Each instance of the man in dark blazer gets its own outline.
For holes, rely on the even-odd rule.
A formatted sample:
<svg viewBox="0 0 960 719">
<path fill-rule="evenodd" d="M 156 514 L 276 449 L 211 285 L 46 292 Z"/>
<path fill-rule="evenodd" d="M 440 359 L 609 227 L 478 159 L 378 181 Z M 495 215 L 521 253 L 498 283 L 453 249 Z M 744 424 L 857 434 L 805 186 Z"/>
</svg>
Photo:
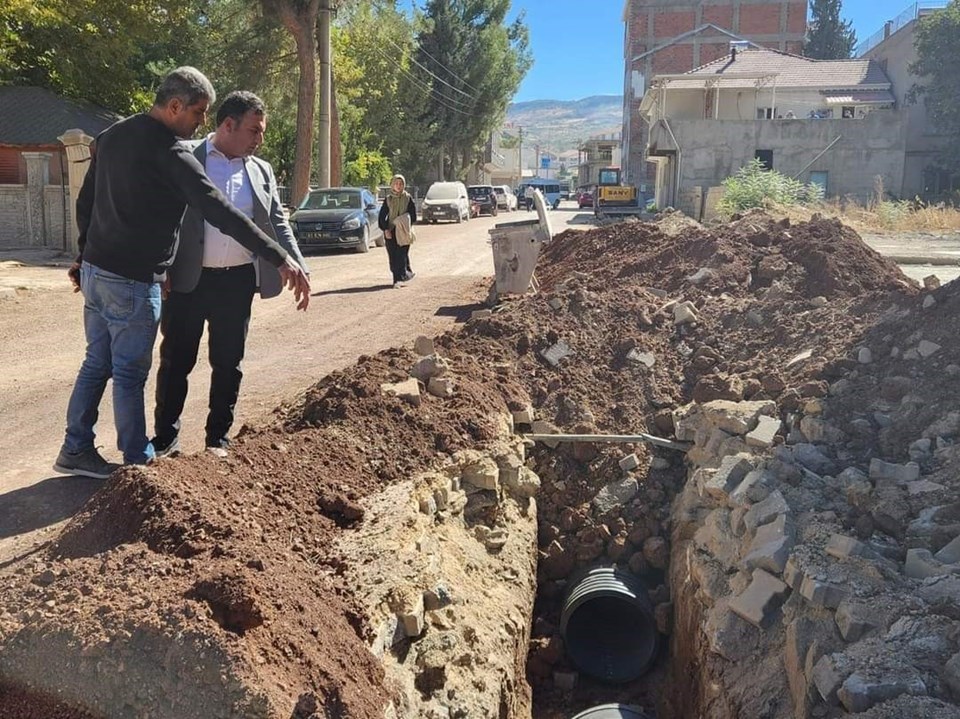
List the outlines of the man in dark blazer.
<svg viewBox="0 0 960 719">
<path fill-rule="evenodd" d="M 253 297 L 258 288 L 262 299 L 279 295 L 284 285 L 277 270 L 210 225 L 191 206 L 183 216 L 176 257 L 169 270 L 169 292 L 163 303 L 160 328 L 162 335 L 156 393 L 154 449 L 159 457 L 179 452 L 180 419 L 188 389 L 188 376 L 195 365 L 205 323 L 208 328 L 208 353 L 212 372 L 206 428 L 206 448 L 220 457 L 227 456 L 228 433 L 232 425 L 242 374 L 241 368 Z M 282 246 L 306 272 L 306 265 L 282 208 L 272 166 L 253 154 L 262 143 L 267 120 L 263 102 L 253 93 L 238 91 L 227 96 L 217 112 L 217 130 L 192 151 L 216 187 L 258 227 Z"/>
</svg>

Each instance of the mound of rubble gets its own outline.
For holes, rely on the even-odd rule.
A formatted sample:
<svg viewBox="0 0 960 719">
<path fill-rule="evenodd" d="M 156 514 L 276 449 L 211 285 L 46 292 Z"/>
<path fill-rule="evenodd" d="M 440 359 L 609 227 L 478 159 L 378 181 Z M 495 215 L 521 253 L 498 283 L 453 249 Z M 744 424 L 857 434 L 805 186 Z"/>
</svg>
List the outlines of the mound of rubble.
<svg viewBox="0 0 960 719">
<path fill-rule="evenodd" d="M 478 313 L 458 332 L 381 353 L 325 378 L 263 427 L 243 431 L 226 463 L 201 455 L 116 474 L 46 553 L 5 569 L 0 612 L 0 705 L 8 716 L 52 716 L 25 710 L 24 691 L 65 703 L 59 716 L 404 717 L 568 717 L 593 705 L 622 701 L 671 717 L 960 717 L 960 482 L 955 469 L 960 431 L 957 313 L 960 287 L 918 287 L 841 224 L 819 218 L 795 224 L 754 214 L 712 229 L 629 223 L 556 237 L 538 263 L 539 292 Z M 656 670 L 639 680 L 611 687 L 591 679 L 568 660 L 559 628 L 563 595 L 579 572 L 600 563 L 627 568 L 647 585 L 663 647 Z M 688 443 L 686 453 L 641 443 L 532 442 L 523 435 L 560 433 L 584 435 L 650 433 Z"/>
</svg>

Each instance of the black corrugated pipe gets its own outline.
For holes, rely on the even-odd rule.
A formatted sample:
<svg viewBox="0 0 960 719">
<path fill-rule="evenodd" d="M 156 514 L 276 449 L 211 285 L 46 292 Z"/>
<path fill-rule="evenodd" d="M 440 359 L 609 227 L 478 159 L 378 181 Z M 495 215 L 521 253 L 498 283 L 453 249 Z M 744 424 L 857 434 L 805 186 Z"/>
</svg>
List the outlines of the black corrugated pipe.
<svg viewBox="0 0 960 719">
<path fill-rule="evenodd" d="M 648 719 L 648 715 L 646 714 L 638 707 L 619 704 L 608 704 L 591 708 L 576 715 L 573 719 Z"/>
<path fill-rule="evenodd" d="M 573 583 L 563 605 L 560 628 L 569 657 L 580 671 L 595 678 L 612 683 L 623 683 L 636 679 L 648 671 L 655 659 L 658 643 L 658 634 L 652 606 L 645 587 L 639 578 L 629 572 L 611 567 L 595 567 Z"/>
</svg>

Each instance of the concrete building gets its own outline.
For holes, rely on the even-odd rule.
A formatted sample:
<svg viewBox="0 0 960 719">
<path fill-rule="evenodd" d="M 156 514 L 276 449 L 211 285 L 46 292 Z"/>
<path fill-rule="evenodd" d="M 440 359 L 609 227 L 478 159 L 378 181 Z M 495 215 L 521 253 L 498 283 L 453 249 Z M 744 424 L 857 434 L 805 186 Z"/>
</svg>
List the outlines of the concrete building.
<svg viewBox="0 0 960 719">
<path fill-rule="evenodd" d="M 902 196 L 907 198 L 920 197 L 926 199 L 934 198 L 960 188 L 960 179 L 936 168 L 936 161 L 949 138 L 943 135 L 929 118 L 924 101 L 911 102 L 908 97 L 910 89 L 920 80 L 909 72 L 909 66 L 918 59 L 914 45 L 918 23 L 924 16 L 934 13 L 947 5 L 947 0 L 928 0 L 922 3 L 914 3 L 896 18 L 885 23 L 881 29 L 857 48 L 857 56 L 873 60 L 884 69 L 893 83 L 894 93 L 906 127 L 906 140 L 903 176 L 900 182 Z"/>
<path fill-rule="evenodd" d="M 622 163 L 621 132 L 591 136 L 580 145 L 580 159 L 577 186 L 597 184 L 599 169 L 606 167 L 621 167 Z"/>
<path fill-rule="evenodd" d="M 648 156 L 656 171 L 656 205 L 683 206 L 685 197 L 702 195 L 755 158 L 771 168 L 797 179 L 822 185 L 828 194 L 868 199 L 872 195 L 876 176 L 882 177 L 885 189 L 896 195 L 902 194 L 906 138 L 903 108 L 898 108 L 892 84 L 879 63 L 870 59 L 818 61 L 766 49 L 733 47 L 729 55 L 685 74 L 655 75 L 638 111 L 649 125 Z"/>
<path fill-rule="evenodd" d="M 644 156 L 647 127 L 638 114 L 639 104 L 648 88 L 648 80 L 656 75 L 683 73 L 727 55 L 730 39 L 746 39 L 758 45 L 796 54 L 801 54 L 806 29 L 807 0 L 625 0 L 623 13 L 624 31 L 624 74 L 623 149 L 625 177 L 632 183 L 641 184 L 650 179 Z"/>
</svg>

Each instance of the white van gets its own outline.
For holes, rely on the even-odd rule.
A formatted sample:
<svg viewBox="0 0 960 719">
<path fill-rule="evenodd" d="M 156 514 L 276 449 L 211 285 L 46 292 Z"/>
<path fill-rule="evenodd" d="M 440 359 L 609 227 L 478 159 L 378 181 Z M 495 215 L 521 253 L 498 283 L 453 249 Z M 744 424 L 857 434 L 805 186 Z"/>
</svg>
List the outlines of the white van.
<svg viewBox="0 0 960 719">
<path fill-rule="evenodd" d="M 435 182 L 429 188 L 422 203 L 421 214 L 421 219 L 425 222 L 435 223 L 440 220 L 454 221 L 458 223 L 470 219 L 470 205 L 465 185 L 461 182 Z"/>
</svg>

